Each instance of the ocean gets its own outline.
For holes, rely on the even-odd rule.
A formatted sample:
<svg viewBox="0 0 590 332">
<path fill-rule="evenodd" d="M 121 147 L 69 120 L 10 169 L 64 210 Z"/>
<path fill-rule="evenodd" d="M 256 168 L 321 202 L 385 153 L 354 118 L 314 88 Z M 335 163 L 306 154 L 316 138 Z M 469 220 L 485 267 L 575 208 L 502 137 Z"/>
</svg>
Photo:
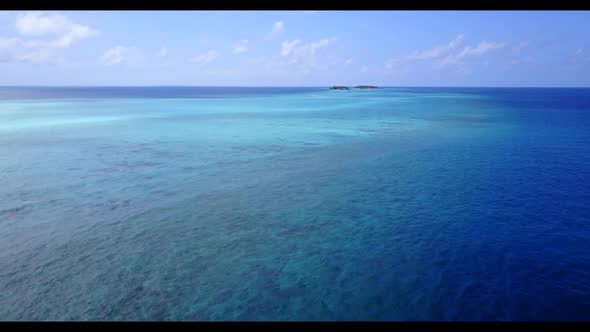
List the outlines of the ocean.
<svg viewBox="0 0 590 332">
<path fill-rule="evenodd" d="M 375 90 L 333 91 L 323 88 L 119 87 L 1 87 L 0 92 L 0 320 L 348 320 L 590 320 L 590 89 L 544 88 L 387 88 Z"/>
</svg>

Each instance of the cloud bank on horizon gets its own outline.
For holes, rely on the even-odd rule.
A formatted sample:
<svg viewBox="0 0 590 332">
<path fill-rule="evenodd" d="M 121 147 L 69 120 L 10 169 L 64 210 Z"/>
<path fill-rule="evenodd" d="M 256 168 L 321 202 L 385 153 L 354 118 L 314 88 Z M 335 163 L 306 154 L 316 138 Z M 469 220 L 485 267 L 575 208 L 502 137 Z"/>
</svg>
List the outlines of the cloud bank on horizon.
<svg viewBox="0 0 590 332">
<path fill-rule="evenodd" d="M 586 32 L 590 30 L 590 12 L 357 12 L 290 11 L 262 12 L 34 12 L 0 12 L 0 85 L 170 85 L 316 86 L 336 84 L 371 84 L 394 86 L 590 86 L 590 38 Z"/>
</svg>

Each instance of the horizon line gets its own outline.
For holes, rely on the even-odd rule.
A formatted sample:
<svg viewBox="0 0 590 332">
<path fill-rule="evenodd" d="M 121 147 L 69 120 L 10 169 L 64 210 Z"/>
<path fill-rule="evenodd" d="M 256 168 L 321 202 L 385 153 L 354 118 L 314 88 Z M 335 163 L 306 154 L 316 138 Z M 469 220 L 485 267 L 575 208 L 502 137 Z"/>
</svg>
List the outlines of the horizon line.
<svg viewBox="0 0 590 332">
<path fill-rule="evenodd" d="M 180 87 L 192 87 L 196 88 L 200 87 L 205 88 L 328 88 L 334 86 L 339 86 L 352 87 L 366 85 L 375 86 L 381 88 L 578 88 L 585 89 L 590 88 L 590 86 L 508 86 L 471 86 L 449 85 L 416 85 L 392 86 L 365 84 L 357 84 L 353 85 L 0 85 L 0 88 L 94 88 L 117 87 L 145 88 Z"/>
</svg>

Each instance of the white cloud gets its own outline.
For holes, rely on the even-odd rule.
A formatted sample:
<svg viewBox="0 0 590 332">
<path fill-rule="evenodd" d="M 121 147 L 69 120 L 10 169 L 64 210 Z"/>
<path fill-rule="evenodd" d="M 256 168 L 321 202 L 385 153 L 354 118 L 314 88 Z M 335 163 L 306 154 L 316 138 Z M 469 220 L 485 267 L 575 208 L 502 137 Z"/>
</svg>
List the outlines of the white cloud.
<svg viewBox="0 0 590 332">
<path fill-rule="evenodd" d="M 190 59 L 191 62 L 195 62 L 200 64 L 204 64 L 210 62 L 214 60 L 218 57 L 218 55 L 217 51 L 213 50 L 209 50 L 209 51 L 203 54 L 195 56 Z"/>
<path fill-rule="evenodd" d="M 144 57 L 142 51 L 136 47 L 131 47 L 117 46 L 108 50 L 102 55 L 101 59 L 101 63 L 107 66 L 122 64 L 126 64 L 132 66 L 138 66 L 144 64 Z"/>
<path fill-rule="evenodd" d="M 157 57 L 165 57 L 167 56 L 169 52 L 167 48 L 166 47 L 162 47 L 156 54 Z"/>
<path fill-rule="evenodd" d="M 335 42 L 336 38 L 325 38 L 309 43 L 304 43 L 299 40 L 287 41 L 282 42 L 281 47 L 281 56 L 285 58 L 291 64 L 298 64 L 302 70 L 307 70 L 318 67 L 318 57 L 319 51 L 327 47 Z"/>
<path fill-rule="evenodd" d="M 319 50 L 326 47 L 335 42 L 336 38 L 326 38 L 306 44 L 302 44 L 300 40 L 286 41 L 282 42 L 281 47 L 281 55 L 285 57 L 303 57 L 311 55 L 315 55 Z"/>
<path fill-rule="evenodd" d="M 337 38 L 325 38 L 314 41 L 306 42 L 298 39 L 283 41 L 280 45 L 279 53 L 274 57 L 268 60 L 267 67 L 271 70 L 284 70 L 296 68 L 301 73 L 310 73 L 313 68 L 314 71 L 321 70 L 326 70 L 331 67 L 341 65 L 342 61 L 325 50 L 335 42 Z"/>
<path fill-rule="evenodd" d="M 67 48 L 80 41 L 99 34 L 99 32 L 89 27 L 73 22 L 66 16 L 57 14 L 45 14 L 41 12 L 35 11 L 19 14 L 16 19 L 15 26 L 18 33 L 27 38 L 0 38 L 0 61 L 8 62 L 11 61 L 22 61 L 36 63 L 63 63 L 64 60 L 58 55 L 58 50 Z M 37 39 L 30 39 L 33 37 Z"/>
<path fill-rule="evenodd" d="M 45 15 L 41 12 L 35 11 L 19 14 L 17 17 L 15 26 L 18 32 L 23 35 L 27 35 L 38 36 L 50 34 L 60 34 L 64 32 L 71 23 L 67 18 L 61 15 Z"/>
<path fill-rule="evenodd" d="M 347 66 L 352 64 L 353 63 L 353 59 L 351 58 L 350 58 L 344 61 L 345 66 L 346 64 Z"/>
<path fill-rule="evenodd" d="M 330 44 L 336 40 L 333 38 L 326 38 L 315 42 L 312 42 L 310 46 L 312 51 L 313 52 L 314 52 L 329 45 Z"/>
<path fill-rule="evenodd" d="M 234 46 L 233 53 L 235 54 L 239 54 L 244 53 L 248 51 L 248 44 L 249 44 L 248 40 L 244 39 L 242 40 L 241 40 L 237 43 Z"/>
<path fill-rule="evenodd" d="M 410 59 L 417 60 L 423 60 L 439 58 L 444 56 L 448 54 L 459 46 L 464 42 L 464 35 L 458 35 L 455 39 L 444 45 L 440 45 L 427 50 L 421 51 L 415 51 L 407 57 Z"/>
<path fill-rule="evenodd" d="M 464 47 L 460 53 L 456 54 L 451 54 L 444 58 L 438 65 L 440 67 L 444 67 L 450 65 L 457 65 L 462 66 L 462 61 L 467 58 L 474 57 L 478 57 L 483 55 L 493 50 L 502 48 L 506 45 L 504 43 L 481 41 L 476 47 L 468 46 Z"/>
<path fill-rule="evenodd" d="M 281 55 L 285 57 L 285 56 L 289 56 L 295 48 L 300 42 L 300 40 L 295 40 L 291 41 L 285 41 L 281 43 Z"/>
<path fill-rule="evenodd" d="M 284 24 L 282 21 L 278 21 L 276 22 L 275 22 L 271 31 L 268 35 L 267 38 L 271 38 L 278 35 L 279 34 L 284 30 Z"/>
<path fill-rule="evenodd" d="M 117 46 L 110 49 L 105 52 L 101 58 L 101 62 L 106 65 L 112 65 L 117 64 L 123 62 L 125 58 L 124 55 L 126 48 L 121 46 Z"/>
<path fill-rule="evenodd" d="M 466 46 L 461 53 L 456 56 L 460 59 L 467 57 L 480 56 L 492 50 L 502 48 L 506 45 L 502 43 L 484 41 L 479 43 L 477 47 Z"/>
<path fill-rule="evenodd" d="M 77 42 L 98 34 L 98 31 L 86 26 L 75 23 L 65 16 L 57 14 L 50 15 L 35 11 L 18 15 L 16 21 L 16 28 L 19 33 L 25 36 L 55 36 L 53 40 L 46 42 L 48 47 L 66 48 Z"/>
<path fill-rule="evenodd" d="M 437 46 L 423 51 L 415 51 L 406 57 L 411 60 L 435 60 L 434 67 L 442 68 L 451 65 L 455 65 L 464 71 L 463 62 L 468 58 L 480 57 L 492 51 L 498 49 L 503 48 L 506 44 L 492 41 L 482 41 L 476 46 L 467 45 L 461 49 L 459 48 L 465 41 L 464 35 L 459 35 L 446 44 Z M 522 51 L 527 45 L 523 44 L 519 46 L 518 51 Z M 391 63 L 386 63 L 386 68 L 391 69 L 392 65 Z"/>
</svg>

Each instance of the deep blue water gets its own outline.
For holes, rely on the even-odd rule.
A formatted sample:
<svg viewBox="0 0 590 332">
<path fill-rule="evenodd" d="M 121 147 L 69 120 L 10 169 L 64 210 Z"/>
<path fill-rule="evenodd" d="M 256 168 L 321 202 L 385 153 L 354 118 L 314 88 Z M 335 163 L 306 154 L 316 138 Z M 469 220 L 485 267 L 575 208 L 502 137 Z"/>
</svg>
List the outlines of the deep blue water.
<svg viewBox="0 0 590 332">
<path fill-rule="evenodd" d="M 324 88 L 209 88 L 179 87 L 139 88 L 34 88 L 0 87 L 0 320 L 590 320 L 590 89 L 508 88 L 395 88 L 355 91 L 330 91 Z"/>
</svg>

